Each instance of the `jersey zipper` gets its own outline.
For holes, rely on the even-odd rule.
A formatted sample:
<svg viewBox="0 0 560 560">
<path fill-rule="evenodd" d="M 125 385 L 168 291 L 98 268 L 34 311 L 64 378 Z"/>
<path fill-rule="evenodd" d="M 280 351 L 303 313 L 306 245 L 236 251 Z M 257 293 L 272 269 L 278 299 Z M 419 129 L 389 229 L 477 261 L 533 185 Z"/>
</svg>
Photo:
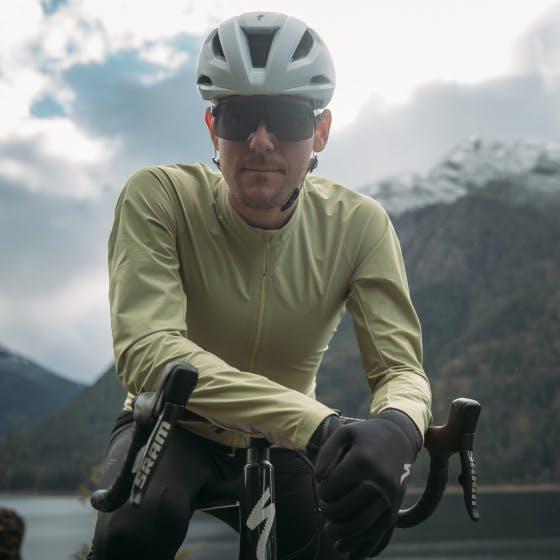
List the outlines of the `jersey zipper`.
<svg viewBox="0 0 560 560">
<path fill-rule="evenodd" d="M 257 318 L 257 323 L 254 343 L 249 364 L 249 370 L 251 373 L 254 369 L 256 357 L 261 336 L 261 332 L 264 320 L 265 303 L 267 282 L 268 257 L 269 245 L 269 240 L 267 240 L 265 246 L 263 263 L 260 268 L 259 273 L 259 298 Z"/>
</svg>

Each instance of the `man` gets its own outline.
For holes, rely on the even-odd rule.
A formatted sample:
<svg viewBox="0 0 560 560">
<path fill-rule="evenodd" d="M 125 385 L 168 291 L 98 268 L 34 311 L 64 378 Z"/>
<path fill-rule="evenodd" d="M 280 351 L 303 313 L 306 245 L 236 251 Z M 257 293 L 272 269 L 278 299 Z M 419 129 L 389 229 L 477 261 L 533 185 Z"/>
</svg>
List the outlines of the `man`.
<svg viewBox="0 0 560 560">
<path fill-rule="evenodd" d="M 155 389 L 165 364 L 181 359 L 199 369 L 199 381 L 187 407 L 212 421 L 212 425 L 188 424 L 174 433 L 140 511 L 127 505 L 112 514 L 100 514 L 94 538 L 96 558 L 172 559 L 184 539 L 197 495 L 220 478 L 238 476 L 243 465 L 246 434 L 260 434 L 284 448 L 271 449 L 276 478 L 279 558 L 318 559 L 362 558 L 380 553 L 389 541 L 408 475 L 430 420 L 430 389 L 422 368 L 420 325 L 411 303 L 399 244 L 386 212 L 373 200 L 322 178 L 308 176 L 328 140 L 332 114 L 325 108 L 334 91 L 334 70 L 330 54 L 318 34 L 297 19 L 274 13 L 250 13 L 226 21 L 209 35 L 200 54 L 197 85 L 203 98 L 214 103 L 205 116 L 220 174 L 200 164 L 145 168 L 132 176 L 120 195 L 109 243 L 111 316 L 117 372 L 130 393 L 111 437 L 103 483 L 111 483 L 130 437 L 130 401 L 139 392 Z M 346 306 L 352 315 L 365 370 L 373 395 L 370 420 L 346 427 L 332 410 L 315 400 L 315 376 L 325 350 Z M 325 525 L 317 546 L 314 478 L 318 484 Z M 305 450 L 315 463 L 315 473 L 295 450 Z"/>
</svg>

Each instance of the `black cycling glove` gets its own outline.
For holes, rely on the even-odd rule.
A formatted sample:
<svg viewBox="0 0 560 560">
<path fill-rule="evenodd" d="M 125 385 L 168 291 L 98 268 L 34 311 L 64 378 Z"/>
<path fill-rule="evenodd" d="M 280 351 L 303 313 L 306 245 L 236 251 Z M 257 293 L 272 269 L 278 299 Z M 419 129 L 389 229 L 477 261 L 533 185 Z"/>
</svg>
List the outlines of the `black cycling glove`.
<svg viewBox="0 0 560 560">
<path fill-rule="evenodd" d="M 306 448 L 306 453 L 313 463 L 315 463 L 319 450 L 326 441 L 335 430 L 343 425 L 342 419 L 337 414 L 333 414 L 326 417 L 317 428 L 312 435 Z"/>
<path fill-rule="evenodd" d="M 421 435 L 413 421 L 405 414 L 396 410 L 386 410 L 370 420 L 345 425 L 337 416 L 330 416 L 324 422 L 330 419 L 326 426 L 321 425 L 311 438 L 308 450 L 313 457 L 313 445 L 318 439 L 318 433 L 326 436 L 316 455 L 315 472 L 322 509 L 327 522 L 324 530 L 336 543 L 337 550 L 348 555 L 349 560 L 356 560 L 378 555 L 390 541 L 399 509 L 402 504 L 411 467 L 422 445 Z"/>
</svg>

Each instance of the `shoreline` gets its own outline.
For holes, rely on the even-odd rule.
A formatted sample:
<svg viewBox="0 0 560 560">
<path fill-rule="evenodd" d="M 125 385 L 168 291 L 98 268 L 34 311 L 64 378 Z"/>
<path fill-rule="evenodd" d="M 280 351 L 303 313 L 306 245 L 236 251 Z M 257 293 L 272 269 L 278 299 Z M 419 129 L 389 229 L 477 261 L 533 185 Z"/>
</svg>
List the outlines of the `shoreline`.
<svg viewBox="0 0 560 560">
<path fill-rule="evenodd" d="M 520 493 L 543 492 L 560 492 L 560 484 L 548 483 L 536 484 L 519 485 L 509 484 L 481 485 L 477 487 L 477 494 L 496 493 Z M 77 491 L 44 491 L 22 490 L 18 491 L 4 490 L 0 490 L 0 501 L 2 498 L 15 497 L 75 497 L 84 499 L 85 501 L 89 501 L 89 495 L 85 496 Z M 450 481 L 445 491 L 445 494 L 462 494 L 462 488 L 458 483 Z M 419 486 L 411 486 L 407 488 L 407 494 L 416 495 L 423 493 L 423 488 Z"/>
<path fill-rule="evenodd" d="M 4 497 L 75 497 L 82 498 L 85 500 L 89 500 L 89 495 L 84 495 L 77 491 L 62 490 L 58 491 L 47 491 L 25 490 L 8 490 L 0 489 L 0 499 Z"/>
<path fill-rule="evenodd" d="M 507 484 L 499 484 L 477 485 L 477 494 L 504 493 L 521 493 L 544 492 L 560 492 L 560 484 L 550 483 L 542 483 L 538 484 L 527 484 L 523 485 Z M 462 487 L 456 482 L 449 481 L 447 488 L 446 486 L 445 494 L 462 494 Z M 407 494 L 422 494 L 423 488 L 419 486 L 412 486 L 407 488 Z"/>
</svg>

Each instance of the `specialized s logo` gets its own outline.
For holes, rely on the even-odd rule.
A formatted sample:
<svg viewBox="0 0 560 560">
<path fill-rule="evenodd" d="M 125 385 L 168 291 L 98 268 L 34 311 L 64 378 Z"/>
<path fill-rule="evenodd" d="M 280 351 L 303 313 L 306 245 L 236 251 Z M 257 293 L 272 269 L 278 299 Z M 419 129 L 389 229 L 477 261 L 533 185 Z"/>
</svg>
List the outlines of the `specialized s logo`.
<svg viewBox="0 0 560 560">
<path fill-rule="evenodd" d="M 265 560 L 266 546 L 275 518 L 275 505 L 272 503 L 265 505 L 271 498 L 270 488 L 267 488 L 263 495 L 255 505 L 247 519 L 246 525 L 252 531 L 264 521 L 265 525 L 261 533 L 257 546 L 256 556 L 257 560 Z"/>
<path fill-rule="evenodd" d="M 403 464 L 404 472 L 401 477 L 400 482 L 401 486 L 402 485 L 404 481 L 411 473 L 411 464 Z"/>
</svg>

